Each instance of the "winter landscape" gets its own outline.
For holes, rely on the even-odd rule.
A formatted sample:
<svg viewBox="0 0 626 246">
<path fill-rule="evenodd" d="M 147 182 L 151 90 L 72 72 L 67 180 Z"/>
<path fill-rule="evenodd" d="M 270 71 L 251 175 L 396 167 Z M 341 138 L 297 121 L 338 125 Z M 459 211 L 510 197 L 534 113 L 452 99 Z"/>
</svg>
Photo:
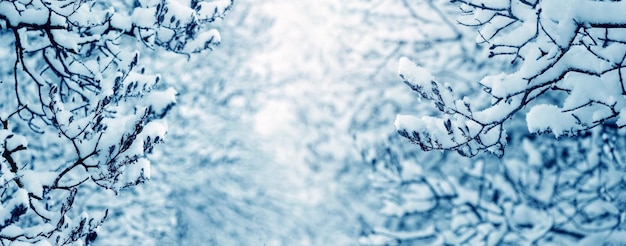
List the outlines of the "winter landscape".
<svg viewBox="0 0 626 246">
<path fill-rule="evenodd" d="M 236 0 L 0 0 L 0 245 L 626 245 L 626 14 L 626 2 L 618 0 Z"/>
</svg>

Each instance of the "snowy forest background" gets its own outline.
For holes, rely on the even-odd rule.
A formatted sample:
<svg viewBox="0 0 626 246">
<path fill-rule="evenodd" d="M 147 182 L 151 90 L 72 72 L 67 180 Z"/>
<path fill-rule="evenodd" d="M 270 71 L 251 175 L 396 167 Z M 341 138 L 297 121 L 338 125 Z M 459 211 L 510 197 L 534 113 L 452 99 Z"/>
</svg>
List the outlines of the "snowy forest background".
<svg viewBox="0 0 626 246">
<path fill-rule="evenodd" d="M 178 1 L 185 4 L 209 6 L 216 11 L 192 7 L 197 19 L 175 22 L 184 11 L 172 8 L 146 25 L 144 9 L 159 9 L 173 1 L 119 1 L 111 6 L 128 12 L 130 27 L 105 14 L 107 32 L 75 9 L 66 13 L 74 1 L 3 1 L 0 5 L 0 58 L 0 106 L 3 147 L 0 222 L 0 242 L 47 245 L 75 244 L 102 245 L 574 245 L 626 245 L 625 141 L 622 114 L 626 99 L 622 76 L 626 54 L 625 3 L 620 1 L 470 0 L 409 0 L 293 1 L 259 0 L 221 1 Z M 122 49 L 138 50 L 138 57 L 120 55 L 117 72 L 101 65 L 102 76 L 89 76 L 72 66 L 75 61 L 109 59 L 81 46 L 102 44 L 87 37 L 98 32 L 103 41 L 112 33 L 132 37 L 114 44 Z M 69 23 L 87 20 L 85 30 L 67 28 L 66 32 L 83 32 L 76 43 L 58 33 L 52 17 L 27 18 L 18 13 L 45 14 L 58 15 Z M 84 85 L 91 80 L 138 77 L 120 97 Z M 163 24 L 170 18 L 190 39 L 163 39 Z M 35 95 L 38 87 L 41 110 L 26 106 L 29 92 Z M 96 117 L 101 114 L 130 120 L 118 126 Z M 95 109 L 82 115 L 68 106 L 82 103 Z M 80 76 L 48 72 L 63 64 Z M 121 143 L 102 158 L 105 143 L 115 143 Z M 93 0 L 91 13 L 108 8 Z M 64 81 L 60 87 L 38 81 Z M 50 47 L 62 47 L 56 55 L 48 53 Z M 131 155 L 137 140 L 144 146 Z M 38 47 L 40 37 L 51 37 Z M 117 167 L 99 170 L 105 164 Z M 36 80 L 37 86 L 22 85 Z"/>
</svg>

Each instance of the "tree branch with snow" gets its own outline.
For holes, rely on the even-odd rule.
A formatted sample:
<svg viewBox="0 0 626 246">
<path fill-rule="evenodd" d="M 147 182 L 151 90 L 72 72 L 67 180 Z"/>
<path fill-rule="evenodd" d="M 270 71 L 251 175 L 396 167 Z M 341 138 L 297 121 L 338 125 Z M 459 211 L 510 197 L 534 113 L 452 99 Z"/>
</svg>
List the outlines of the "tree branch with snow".
<svg viewBox="0 0 626 246">
<path fill-rule="evenodd" d="M 3 96 L 0 100 L 1 143 L 0 190 L 0 240 L 3 244 L 14 241 L 62 245 L 84 240 L 88 244 L 95 239 L 95 230 L 106 218 L 108 212 L 74 211 L 75 200 L 80 198 L 80 189 L 94 186 L 115 191 L 142 183 L 150 177 L 150 162 L 147 157 L 156 144 L 162 143 L 168 126 L 162 119 L 175 102 L 176 91 L 160 85 L 158 75 L 148 74 L 138 63 L 139 54 L 132 46 L 137 43 L 153 48 L 183 54 L 197 53 L 212 48 L 220 42 L 219 32 L 208 27 L 210 23 L 223 16 L 231 8 L 232 0 L 182 2 L 166 0 L 147 0 L 130 3 L 123 1 L 55 1 L 36 0 L 32 1 L 0 1 L 0 36 L 9 46 L 0 47 L 0 56 L 4 58 L 0 82 Z"/>
<path fill-rule="evenodd" d="M 624 2 L 612 2 L 579 0 L 565 4 L 557 1 L 457 1 L 464 15 L 459 19 L 460 25 L 478 28 L 477 43 L 489 46 L 491 56 L 508 57 L 512 63 L 520 64 L 514 73 L 490 75 L 480 80 L 480 85 L 490 98 L 488 105 L 469 96 L 458 98 L 450 86 L 453 82 L 443 83 L 434 78 L 428 71 L 415 65 L 406 58 L 401 59 L 399 72 L 404 81 L 423 98 L 434 103 L 442 116 L 398 116 L 396 126 L 400 134 L 427 150 L 455 150 L 464 155 L 473 156 L 485 151 L 502 157 L 507 136 L 504 124 L 521 111 L 528 109 L 526 121 L 530 132 L 551 132 L 557 137 L 574 135 L 602 124 L 615 124 L 620 127 L 626 125 L 623 115 L 626 92 L 622 75 L 626 53 L 626 40 L 622 37 L 626 21 L 619 12 L 626 9 Z"/>
</svg>

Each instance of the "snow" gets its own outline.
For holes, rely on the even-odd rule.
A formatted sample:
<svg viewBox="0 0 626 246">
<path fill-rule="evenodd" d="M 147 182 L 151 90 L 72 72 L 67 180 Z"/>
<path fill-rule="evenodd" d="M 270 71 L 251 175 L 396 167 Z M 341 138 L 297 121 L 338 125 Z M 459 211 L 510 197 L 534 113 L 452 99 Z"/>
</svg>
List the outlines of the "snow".
<svg viewBox="0 0 626 246">
<path fill-rule="evenodd" d="M 48 11 L 44 8 L 27 8 L 20 12 L 18 12 L 15 6 L 12 2 L 8 1 L 0 1 L 0 13 L 4 13 L 1 15 L 6 18 L 10 25 L 17 26 L 21 23 L 37 25 L 44 25 L 47 21 Z"/>
<path fill-rule="evenodd" d="M 497 127 L 492 127 L 494 128 L 483 130 L 485 131 L 481 132 L 480 138 L 482 143 L 487 146 L 494 145 L 500 141 L 501 139 L 501 134 L 503 134 L 503 132 Z"/>
<path fill-rule="evenodd" d="M 210 49 L 217 45 L 221 42 L 221 37 L 218 31 L 214 29 L 204 32 L 200 33 L 195 39 L 185 44 L 185 51 L 191 53 L 195 53 L 204 50 L 208 48 Z"/>
<path fill-rule="evenodd" d="M 151 28 L 157 23 L 156 16 L 157 11 L 156 7 L 152 7 L 146 8 L 138 7 L 135 8 L 130 17 L 133 25 L 142 28 Z M 122 24 L 120 24 L 127 20 L 124 18 L 116 21 L 115 26 L 119 25 L 123 27 L 129 27 Z"/>
<path fill-rule="evenodd" d="M 165 121 L 159 120 L 154 120 L 156 121 L 152 121 L 145 125 L 142 131 L 142 132 L 138 135 L 142 137 L 146 137 L 150 136 L 152 140 L 153 139 L 158 138 L 163 139 L 167 131 L 167 124 Z"/>
<path fill-rule="evenodd" d="M 521 90 L 525 87 L 525 83 L 517 81 L 518 82 L 513 82 L 503 83 L 503 81 L 509 76 L 504 73 L 500 73 L 500 74 L 488 76 L 482 79 L 480 83 L 490 89 L 489 93 L 497 97 L 504 97 L 512 92 Z"/>
<path fill-rule="evenodd" d="M 142 178 L 144 178 L 149 179 L 151 170 L 150 169 L 150 162 L 148 159 L 144 158 L 139 158 L 136 163 L 134 163 L 127 167 L 123 174 L 124 174 L 124 183 L 133 183 Z"/>
<path fill-rule="evenodd" d="M 589 102 L 590 101 L 601 101 L 609 99 L 614 93 L 620 90 L 617 88 L 612 88 L 611 84 L 616 84 L 611 81 L 605 81 L 597 76 L 592 76 L 581 73 L 568 73 L 560 84 L 567 89 L 572 89 L 569 95 L 565 100 L 563 104 L 563 108 L 574 108 Z"/>
<path fill-rule="evenodd" d="M 421 119 L 415 116 L 411 115 L 403 115 L 401 114 L 396 117 L 396 119 L 394 123 L 395 128 L 399 130 L 400 131 L 404 130 L 411 131 L 422 131 L 426 129 Z"/>
<path fill-rule="evenodd" d="M 617 25 L 626 23 L 626 18 L 622 14 L 626 9 L 626 3 L 622 2 L 613 2 L 593 1 L 577 0 L 568 6 L 576 6 L 576 8 L 571 8 L 572 15 L 575 16 L 574 21 L 585 24 L 610 24 Z M 563 11 L 563 6 L 552 2 L 551 4 L 547 4 L 547 6 L 551 6 L 554 11 L 548 14 L 555 14 Z"/>
<path fill-rule="evenodd" d="M 130 31 L 132 29 L 133 19 L 131 16 L 129 16 L 119 13 L 115 13 L 117 14 L 113 14 L 110 20 L 110 23 L 112 27 L 119 29 L 126 32 Z"/>
<path fill-rule="evenodd" d="M 170 87 L 166 89 L 161 91 L 154 91 L 150 93 L 146 96 L 144 101 L 146 105 L 150 105 L 151 109 L 158 114 L 162 114 L 167 108 L 176 103 L 176 97 L 178 93 L 174 88 Z"/>
<path fill-rule="evenodd" d="M 541 18 L 549 21 L 542 21 L 542 25 L 548 33 L 553 34 L 551 37 L 559 47 L 568 47 L 570 41 L 575 34 L 575 31 L 577 27 L 576 22 L 578 21 L 575 17 L 574 10 L 578 8 L 577 4 L 582 4 L 583 1 L 576 0 L 576 3 L 568 4 L 566 5 L 560 4 L 554 1 L 542 1 L 541 4 L 542 9 Z"/>
<path fill-rule="evenodd" d="M 63 30 L 51 30 L 51 32 L 54 38 L 55 43 L 56 42 L 63 47 L 70 50 L 74 52 L 78 52 L 78 45 L 77 41 L 81 39 L 80 38 L 77 34 Z"/>
<path fill-rule="evenodd" d="M 205 2 L 200 2 L 196 8 L 199 17 L 203 19 L 209 19 L 214 18 L 223 17 L 223 13 L 229 8 L 230 8 L 232 4 L 232 0 L 215 0 L 217 1 Z"/>
<path fill-rule="evenodd" d="M 43 197 L 43 192 L 44 186 L 51 187 L 58 174 L 57 172 L 45 172 L 29 170 L 21 170 L 19 172 L 20 178 L 24 184 L 24 188 L 29 192 L 39 197 Z"/>
<path fill-rule="evenodd" d="M 574 123 L 574 119 L 571 115 L 562 112 L 562 109 L 557 106 L 548 104 L 541 104 L 533 107 L 531 109 L 527 114 L 526 119 L 528 126 L 528 130 L 531 132 L 544 132 L 548 130 L 552 131 L 555 137 L 559 137 L 570 132 L 578 126 Z"/>
<path fill-rule="evenodd" d="M 153 7 L 162 2 L 158 0 L 138 0 L 139 4 L 144 7 Z"/>
<path fill-rule="evenodd" d="M 107 127 L 98 144 L 99 148 L 102 148 L 102 151 L 107 151 L 110 146 L 117 146 L 123 134 L 125 133 L 124 130 L 128 124 L 129 125 L 137 120 L 131 115 L 127 116 L 113 119 L 106 118 L 102 120 L 102 123 L 107 126 Z M 85 148 L 88 150 L 93 146 Z M 119 146 L 115 148 L 119 150 Z"/>
<path fill-rule="evenodd" d="M 434 76 L 427 70 L 421 67 L 416 66 L 412 61 L 405 57 L 401 57 L 399 61 L 398 69 L 398 73 L 404 78 L 406 82 L 411 84 L 412 86 L 422 88 L 422 90 L 429 92 L 432 91 L 432 84 L 435 80 Z"/>
<path fill-rule="evenodd" d="M 26 138 L 25 137 L 20 135 L 10 134 L 10 132 L 6 130 L 0 130 L 2 134 L 0 136 L 5 135 L 4 141 L 6 141 L 5 144 L 5 148 L 11 151 L 11 150 L 15 150 L 19 147 L 26 147 L 28 146 L 28 142 Z"/>
<path fill-rule="evenodd" d="M 166 6 L 167 10 L 164 17 L 164 25 L 170 27 L 183 26 L 188 23 L 190 23 L 193 19 L 195 14 L 194 11 L 183 2 L 175 1 L 169 0 L 171 1 L 166 1 Z"/>
<path fill-rule="evenodd" d="M 139 159 L 137 164 L 136 164 L 141 171 L 141 175 L 149 179 L 151 175 L 150 163 L 148 159 L 142 158 L 143 159 Z"/>
<path fill-rule="evenodd" d="M 24 230 L 22 228 L 12 224 L 1 229 L 0 230 L 0 235 L 4 237 L 9 237 L 9 238 L 18 236 L 24 234 Z"/>
</svg>

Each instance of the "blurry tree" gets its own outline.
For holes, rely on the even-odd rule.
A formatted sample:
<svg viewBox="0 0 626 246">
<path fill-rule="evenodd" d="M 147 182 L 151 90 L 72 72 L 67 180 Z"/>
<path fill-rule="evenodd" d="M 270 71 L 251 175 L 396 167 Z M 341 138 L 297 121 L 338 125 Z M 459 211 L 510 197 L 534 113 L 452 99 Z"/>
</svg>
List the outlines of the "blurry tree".
<svg viewBox="0 0 626 246">
<path fill-rule="evenodd" d="M 106 188 L 117 192 L 123 188 L 137 185 L 150 177 L 150 161 L 146 158 L 155 145 L 162 142 L 167 128 L 163 118 L 175 101 L 175 91 L 159 86 L 159 77 L 148 74 L 138 64 L 139 53 L 134 51 L 139 44 L 176 53 L 189 54 L 211 48 L 220 41 L 217 31 L 207 29 L 207 24 L 221 17 L 230 7 L 233 1 L 195 1 L 186 4 L 176 1 L 59 1 L 4 1 L 0 2 L 0 38 L 5 41 L 0 48 L 2 63 L 0 74 L 1 99 L 0 104 L 0 135 L 2 154 L 0 170 L 0 241 L 4 244 L 20 242 L 44 245 L 66 245 L 80 240 L 89 245 L 96 237 L 95 229 L 107 218 L 107 208 L 97 211 L 79 206 L 92 193 Z"/>
</svg>

